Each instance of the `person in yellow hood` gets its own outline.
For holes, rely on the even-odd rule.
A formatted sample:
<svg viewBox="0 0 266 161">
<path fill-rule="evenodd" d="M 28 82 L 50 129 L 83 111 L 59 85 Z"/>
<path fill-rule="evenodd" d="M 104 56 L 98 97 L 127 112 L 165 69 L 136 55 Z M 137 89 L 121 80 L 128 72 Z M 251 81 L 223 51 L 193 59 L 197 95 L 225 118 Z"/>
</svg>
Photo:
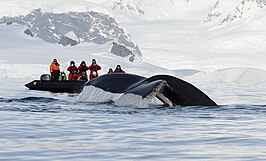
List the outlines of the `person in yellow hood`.
<svg viewBox="0 0 266 161">
<path fill-rule="evenodd" d="M 60 65 L 57 61 L 57 59 L 54 59 L 50 66 L 51 80 L 59 81 L 58 80 L 58 79 L 60 75 L 60 71 L 59 67 Z"/>
</svg>

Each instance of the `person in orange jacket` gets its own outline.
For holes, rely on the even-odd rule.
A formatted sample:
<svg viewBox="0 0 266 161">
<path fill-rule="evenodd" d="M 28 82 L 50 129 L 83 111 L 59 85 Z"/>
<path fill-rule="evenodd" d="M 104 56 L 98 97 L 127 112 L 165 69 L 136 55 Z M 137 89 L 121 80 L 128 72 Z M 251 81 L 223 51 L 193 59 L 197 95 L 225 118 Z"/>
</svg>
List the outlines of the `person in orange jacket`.
<svg viewBox="0 0 266 161">
<path fill-rule="evenodd" d="M 77 71 L 78 73 L 78 69 L 75 65 L 75 63 L 76 62 L 72 61 L 71 60 L 70 65 L 67 69 L 69 72 L 68 80 L 77 80 L 78 79 L 78 75 Z"/>
<path fill-rule="evenodd" d="M 60 65 L 57 61 L 57 59 L 54 59 L 50 66 L 51 80 L 59 81 L 58 80 L 58 79 L 60 75 L 60 71 L 59 67 Z"/>
<path fill-rule="evenodd" d="M 97 64 L 95 59 L 92 59 L 92 63 L 89 67 L 90 73 L 90 80 L 92 80 L 94 78 L 98 77 L 98 70 L 101 70 L 101 67 Z"/>
</svg>

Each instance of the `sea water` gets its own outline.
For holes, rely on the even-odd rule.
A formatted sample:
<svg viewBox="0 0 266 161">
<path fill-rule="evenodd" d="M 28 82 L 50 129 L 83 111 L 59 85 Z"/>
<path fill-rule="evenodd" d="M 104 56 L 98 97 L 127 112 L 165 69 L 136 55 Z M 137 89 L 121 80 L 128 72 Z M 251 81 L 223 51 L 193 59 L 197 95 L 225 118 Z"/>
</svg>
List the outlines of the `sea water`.
<svg viewBox="0 0 266 161">
<path fill-rule="evenodd" d="M 266 107 L 263 101 L 265 97 L 266 93 L 264 89 L 254 91 L 249 86 L 239 88 L 235 86 L 228 88 L 213 85 L 216 89 L 212 94 L 219 97 L 217 101 L 222 102 L 230 101 L 233 103 L 228 105 L 224 104 L 218 107 L 169 107 L 157 106 L 145 108 L 127 107 L 121 107 L 110 104 L 95 104 L 78 102 L 76 94 L 60 94 L 41 91 L 32 91 L 23 86 L 29 80 L 15 80 L 5 79 L 0 81 L 0 160 L 26 160 L 124 160 L 220 160 L 266 160 Z M 210 93 L 211 88 L 206 88 L 206 93 Z M 249 98 L 252 104 L 248 104 Z"/>
</svg>

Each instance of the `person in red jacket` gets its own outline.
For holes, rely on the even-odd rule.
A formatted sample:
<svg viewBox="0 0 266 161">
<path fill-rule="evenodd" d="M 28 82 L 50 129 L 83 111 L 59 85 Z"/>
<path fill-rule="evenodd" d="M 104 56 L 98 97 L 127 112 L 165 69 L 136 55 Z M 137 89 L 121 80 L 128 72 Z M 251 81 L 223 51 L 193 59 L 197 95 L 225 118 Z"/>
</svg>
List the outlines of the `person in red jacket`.
<svg viewBox="0 0 266 161">
<path fill-rule="evenodd" d="M 108 73 L 109 74 L 113 73 L 114 72 L 112 68 L 109 68 Z"/>
<path fill-rule="evenodd" d="M 89 70 L 89 68 L 86 64 L 85 61 L 82 61 L 78 68 L 78 78 L 82 76 L 84 77 L 84 75 L 87 79 L 88 78 L 87 74 L 87 70 Z"/>
<path fill-rule="evenodd" d="M 90 73 L 90 80 L 92 80 L 94 78 L 98 77 L 98 70 L 101 70 L 101 67 L 97 64 L 95 58 L 94 60 L 93 58 L 92 63 L 89 67 Z"/>
<path fill-rule="evenodd" d="M 78 76 L 77 71 L 78 73 L 78 69 L 75 65 L 75 63 L 76 62 L 72 61 L 71 60 L 70 65 L 67 69 L 70 73 L 69 74 L 68 80 L 77 80 Z"/>
<path fill-rule="evenodd" d="M 123 71 L 120 65 L 117 65 L 116 68 L 113 73 L 125 73 L 124 69 Z"/>
</svg>

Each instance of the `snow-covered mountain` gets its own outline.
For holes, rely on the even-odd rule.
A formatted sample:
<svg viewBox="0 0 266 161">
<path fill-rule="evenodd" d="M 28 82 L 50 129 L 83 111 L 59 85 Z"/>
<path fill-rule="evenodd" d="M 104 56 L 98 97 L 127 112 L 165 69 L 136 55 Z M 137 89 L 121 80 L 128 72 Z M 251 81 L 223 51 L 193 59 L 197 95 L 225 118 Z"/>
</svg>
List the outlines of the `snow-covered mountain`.
<svg viewBox="0 0 266 161">
<path fill-rule="evenodd" d="M 177 16 L 176 14 L 186 11 L 189 0 L 114 0 L 112 9 L 114 10 L 112 11 L 119 11 L 127 12 L 133 15 L 137 15 L 145 18 L 150 20 L 159 19 L 167 19 L 172 18 Z"/>
<path fill-rule="evenodd" d="M 266 0 L 100 0 L 96 1 L 90 0 L 66 0 L 63 4 L 61 0 L 49 1 L 45 2 L 41 0 L 30 1 L 18 0 L 15 1 L 3 0 L 0 3 L 0 17 L 5 16 L 10 16 L 12 17 L 20 15 L 25 15 L 38 8 L 42 8 L 43 12 L 62 13 L 71 11 L 74 12 L 84 12 L 91 11 L 104 13 L 116 18 L 116 17 L 123 16 L 127 18 L 128 14 L 150 20 L 167 19 L 196 19 L 202 22 L 207 22 L 218 19 L 218 24 L 223 24 L 235 21 L 244 18 L 248 18 L 253 15 L 264 10 L 266 4 Z"/>
<path fill-rule="evenodd" d="M 171 19 L 175 20 L 182 19 L 191 19 L 206 23 L 214 21 L 215 25 L 221 25 L 223 26 L 229 24 L 247 20 L 247 21 L 255 19 L 257 15 L 261 13 L 265 13 L 266 0 L 114 0 L 113 7 L 113 12 L 119 11 L 119 13 L 124 12 L 141 17 L 145 19 L 152 20 L 160 20 Z"/>
<path fill-rule="evenodd" d="M 205 20 L 205 22 L 211 22 L 209 21 L 218 19 L 219 24 L 222 25 L 228 24 L 241 20 L 251 19 L 255 16 L 260 12 L 265 11 L 266 4 L 266 0 L 244 0 L 236 1 L 235 3 L 231 3 L 234 1 L 221 1 L 217 0 L 214 6 L 210 12 Z"/>
<path fill-rule="evenodd" d="M 130 37 L 120 25 L 114 19 L 107 15 L 101 13 L 95 12 L 72 12 L 56 14 L 52 13 L 43 13 L 40 8 L 25 16 L 11 17 L 4 17 L 0 19 L 0 24 L 6 23 L 8 25 L 15 23 L 28 26 L 24 33 L 33 37 L 38 37 L 43 40 L 50 43 L 56 43 L 61 44 L 65 46 L 69 45 L 72 46 L 76 45 L 82 42 L 92 42 L 98 44 L 103 44 L 109 42 L 113 42 L 113 46 L 111 52 L 119 56 L 128 57 L 130 61 L 134 61 L 135 56 L 141 57 L 141 53 L 137 45 L 133 43 Z"/>
</svg>

